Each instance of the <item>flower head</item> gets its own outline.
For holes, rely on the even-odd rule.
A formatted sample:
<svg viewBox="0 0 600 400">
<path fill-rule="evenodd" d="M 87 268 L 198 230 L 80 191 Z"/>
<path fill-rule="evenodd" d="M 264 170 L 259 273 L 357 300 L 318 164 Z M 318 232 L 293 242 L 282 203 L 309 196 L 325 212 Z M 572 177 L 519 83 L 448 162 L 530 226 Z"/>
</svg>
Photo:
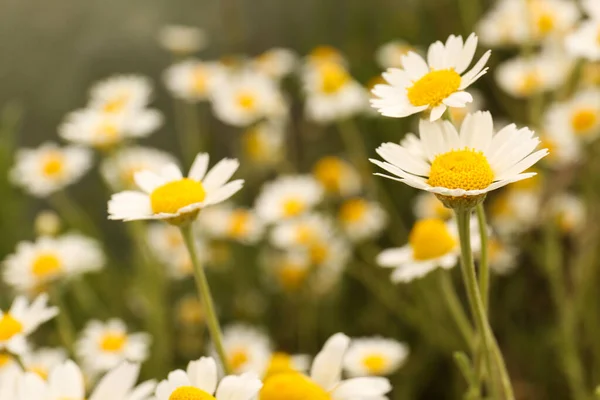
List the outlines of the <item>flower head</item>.
<svg viewBox="0 0 600 400">
<path fill-rule="evenodd" d="M 206 45 L 207 41 L 205 33 L 200 29 L 196 27 L 181 25 L 167 25 L 160 29 L 158 36 L 158 40 L 161 46 L 174 54 L 184 56 L 200 50 Z"/>
<path fill-rule="evenodd" d="M 409 352 L 408 347 L 404 344 L 395 340 L 376 337 L 364 338 L 353 339 L 344 359 L 344 368 L 350 376 L 356 377 L 363 376 L 384 376 L 392 374 L 404 364 Z"/>
<path fill-rule="evenodd" d="M 297 217 L 307 212 L 318 203 L 322 200 L 323 190 L 317 181 L 310 176 L 298 175 L 296 176 L 283 176 L 272 182 L 268 183 L 264 186 L 256 200 L 255 207 L 258 216 L 267 222 L 274 222 Z"/>
<path fill-rule="evenodd" d="M 217 85 L 223 77 L 224 71 L 223 67 L 219 63 L 213 62 L 206 62 L 191 59 L 177 63 L 169 67 L 164 74 L 164 81 L 167 88 L 175 97 L 191 102 L 196 102 L 209 99 Z"/>
</svg>

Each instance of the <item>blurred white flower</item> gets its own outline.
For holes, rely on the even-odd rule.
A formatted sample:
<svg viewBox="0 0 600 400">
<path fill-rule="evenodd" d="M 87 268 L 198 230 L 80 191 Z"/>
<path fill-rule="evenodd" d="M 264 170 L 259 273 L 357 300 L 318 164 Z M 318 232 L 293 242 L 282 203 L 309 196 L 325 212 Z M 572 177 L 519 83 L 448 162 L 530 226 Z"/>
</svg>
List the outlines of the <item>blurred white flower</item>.
<svg viewBox="0 0 600 400">
<path fill-rule="evenodd" d="M 282 221 L 272 229 L 270 236 L 270 242 L 275 246 L 284 249 L 288 249 L 294 247 L 308 247 L 313 243 L 323 242 L 329 237 L 334 229 L 333 220 L 327 215 L 315 212 L 310 212 L 293 219 Z"/>
<path fill-rule="evenodd" d="M 600 61 L 600 3 L 596 0 L 583 0 L 582 5 L 590 18 L 582 22 L 579 27 L 566 38 L 565 45 L 568 52 L 574 56 L 583 58 L 590 61 Z"/>
<path fill-rule="evenodd" d="M 357 194 L 361 189 L 361 182 L 359 173 L 354 166 L 339 157 L 331 156 L 325 156 L 318 160 L 313 167 L 312 173 L 328 194 L 346 197 Z"/>
<path fill-rule="evenodd" d="M 550 137 L 556 138 L 560 144 L 562 137 L 566 136 L 565 141 L 570 136 L 584 142 L 588 142 L 596 139 L 600 134 L 600 90 L 595 88 L 589 88 L 581 91 L 577 93 L 570 99 L 564 102 L 553 104 L 547 111 L 545 115 L 545 128 Z"/>
<path fill-rule="evenodd" d="M 242 133 L 242 142 L 244 154 L 248 161 L 249 166 L 254 167 L 270 167 L 275 165 L 282 161 L 285 157 L 285 140 L 284 121 L 269 120 L 255 124 Z"/>
<path fill-rule="evenodd" d="M 44 380 L 48 379 L 51 371 L 56 367 L 63 363 L 67 360 L 67 352 L 61 348 L 41 348 L 31 352 L 26 353 L 21 356 L 22 363 L 27 372 L 32 372 L 38 375 Z"/>
<path fill-rule="evenodd" d="M 255 202 L 255 208 L 257 213 L 260 218 L 269 223 L 296 217 L 301 215 L 310 210 L 323 199 L 323 190 L 317 181 L 310 176 L 304 175 L 297 175 L 295 176 L 282 176 L 271 182 L 264 185 Z"/>
<path fill-rule="evenodd" d="M 419 53 L 414 47 L 407 42 L 402 40 L 393 40 L 382 45 L 377 49 L 375 57 L 378 64 L 382 69 L 397 68 L 402 68 L 402 58 L 411 51 Z"/>
<path fill-rule="evenodd" d="M 45 210 L 38 213 L 35 218 L 34 227 L 35 233 L 39 236 L 54 236 L 58 234 L 61 229 L 62 223 L 60 216 L 55 212 L 51 210 Z"/>
<path fill-rule="evenodd" d="M 404 364 L 409 353 L 408 347 L 404 344 L 396 340 L 377 337 L 353 339 L 344 358 L 344 369 L 351 377 L 372 376 L 385 376 L 390 375 L 397 371 Z"/>
<path fill-rule="evenodd" d="M 516 248 L 497 237 L 491 236 L 488 241 L 488 260 L 490 269 L 495 273 L 499 275 L 506 275 L 511 273 L 517 266 L 517 252 Z"/>
<path fill-rule="evenodd" d="M 358 242 L 377 237 L 382 231 L 387 223 L 387 215 L 384 209 L 379 203 L 361 198 L 352 198 L 343 202 L 340 207 L 337 218 L 343 231 L 348 238 L 354 242 Z"/>
<path fill-rule="evenodd" d="M 579 232 L 585 224 L 587 215 L 585 205 L 582 199 L 572 194 L 564 193 L 554 197 L 550 200 L 549 207 L 550 213 L 553 218 L 555 218 L 558 225 L 562 232 L 566 234 L 571 234 Z"/>
<path fill-rule="evenodd" d="M 296 67 L 298 61 L 298 57 L 292 50 L 284 48 L 272 48 L 255 57 L 251 62 L 251 66 L 260 72 L 274 79 L 280 79 L 292 73 Z"/>
<path fill-rule="evenodd" d="M 413 210 L 415 217 L 418 219 L 434 218 L 446 220 L 452 217 L 453 213 L 451 209 L 445 207 L 441 201 L 432 193 L 426 192 L 419 193 L 415 199 Z"/>
<path fill-rule="evenodd" d="M 235 374 L 246 373 L 251 372 L 261 376 L 266 370 L 269 364 L 270 358 L 273 351 L 271 341 L 268 335 L 263 331 L 249 325 L 241 324 L 236 324 L 225 327 L 223 331 L 223 345 L 228 364 L 231 370 Z"/>
<path fill-rule="evenodd" d="M 255 243 L 261 239 L 264 229 L 264 224 L 261 219 L 257 216 L 253 210 L 241 207 L 234 207 L 229 204 L 224 204 L 212 207 L 202 212 L 198 218 L 198 222 L 201 231 L 211 238 L 220 239 L 228 239 L 248 243 Z"/>
<path fill-rule="evenodd" d="M 150 101 L 152 90 L 152 85 L 149 79 L 140 75 L 116 75 L 103 80 L 94 84 L 90 90 L 90 99 L 87 108 L 100 111 L 109 114 L 126 114 L 144 109 Z"/>
<path fill-rule="evenodd" d="M 218 62 L 206 62 L 198 60 L 185 60 L 172 65 L 165 71 L 163 77 L 165 85 L 174 97 L 191 102 L 197 102 L 209 99 L 221 79 L 223 79 L 224 69 Z"/>
<path fill-rule="evenodd" d="M 208 42 L 205 33 L 200 28 L 182 25 L 167 25 L 160 29 L 158 36 L 159 43 L 162 47 L 176 55 L 183 56 L 196 52 L 204 48 Z"/>
</svg>

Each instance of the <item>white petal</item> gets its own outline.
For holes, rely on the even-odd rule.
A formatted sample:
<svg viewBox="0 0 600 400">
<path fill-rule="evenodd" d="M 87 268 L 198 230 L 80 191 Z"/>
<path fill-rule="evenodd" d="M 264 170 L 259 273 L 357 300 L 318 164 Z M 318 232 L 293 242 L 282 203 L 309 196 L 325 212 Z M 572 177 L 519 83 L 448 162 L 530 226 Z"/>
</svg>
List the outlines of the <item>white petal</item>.
<svg viewBox="0 0 600 400">
<path fill-rule="evenodd" d="M 387 249 L 378 254 L 376 259 L 376 263 L 381 266 L 388 267 L 396 267 L 405 262 L 409 261 L 412 257 L 412 248 L 408 245 L 398 248 Z"/>
<path fill-rule="evenodd" d="M 239 163 L 237 159 L 226 159 L 228 158 L 222 160 L 213 167 L 207 174 L 202 183 L 207 191 L 213 190 L 218 188 L 224 185 L 231 177 L 239 167 Z"/>
<path fill-rule="evenodd" d="M 151 171 L 145 170 L 134 173 L 134 177 L 135 183 L 145 192 L 149 194 L 153 192 L 157 187 L 164 185 L 167 181 L 163 177 L 158 175 Z"/>
<path fill-rule="evenodd" d="M 222 379 L 217 390 L 216 396 L 216 400 L 250 400 L 258 393 L 262 386 L 262 382 L 253 374 L 244 374 L 240 376 L 228 376 Z"/>
<path fill-rule="evenodd" d="M 313 380 L 319 385 L 326 390 L 332 389 L 339 381 L 341 377 L 342 364 L 345 353 L 350 343 L 350 338 L 341 333 L 337 333 L 328 340 L 319 354 L 314 359 L 310 375 Z"/>
<path fill-rule="evenodd" d="M 432 109 L 430 113 L 430 121 L 432 122 L 436 121 L 443 115 L 447 108 L 445 104 L 442 103 Z"/>
<path fill-rule="evenodd" d="M 244 180 L 236 180 L 228 183 L 212 193 L 208 194 L 206 198 L 203 203 L 206 206 L 219 203 L 229 198 L 239 191 L 244 186 Z"/>
<path fill-rule="evenodd" d="M 462 50 L 456 65 L 455 69 L 458 74 L 462 74 L 468 67 L 471 63 L 473 59 L 477 46 L 478 39 L 474 32 L 467 39 Z"/>
<path fill-rule="evenodd" d="M 209 155 L 206 153 L 201 153 L 196 156 L 192 165 L 189 172 L 188 177 L 194 180 L 198 181 L 202 181 L 206 173 L 208 167 L 209 159 Z"/>
<path fill-rule="evenodd" d="M 210 394 L 214 394 L 217 386 L 217 366 L 213 358 L 207 357 L 203 357 L 196 361 L 193 361 L 188 364 L 187 373 L 192 384 L 196 387 Z"/>
<path fill-rule="evenodd" d="M 451 107 L 460 108 L 465 107 L 467 103 L 473 102 L 473 98 L 470 93 L 463 91 L 459 91 L 461 92 L 456 92 L 451 94 L 450 96 L 443 100 L 443 103 Z"/>
<path fill-rule="evenodd" d="M 349 379 L 340 383 L 333 392 L 332 396 L 334 400 L 341 400 L 363 398 L 370 398 L 383 395 L 391 391 L 392 387 L 388 379 L 380 377 L 361 377 L 357 378 Z"/>
</svg>

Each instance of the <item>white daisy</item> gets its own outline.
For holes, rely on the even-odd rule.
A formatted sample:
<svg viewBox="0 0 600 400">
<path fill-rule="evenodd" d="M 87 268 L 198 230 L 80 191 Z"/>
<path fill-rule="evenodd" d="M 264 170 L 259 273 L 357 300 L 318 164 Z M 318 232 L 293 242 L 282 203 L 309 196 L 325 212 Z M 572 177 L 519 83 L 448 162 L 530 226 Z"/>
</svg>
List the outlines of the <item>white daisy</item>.
<svg viewBox="0 0 600 400">
<path fill-rule="evenodd" d="M 170 154 L 157 149 L 138 146 L 122 148 L 101 162 L 100 171 L 105 181 L 113 188 L 117 190 L 122 189 L 130 189 L 135 187 L 134 175 L 138 172 L 146 170 L 157 173 L 167 164 L 176 164 L 176 159 Z"/>
<path fill-rule="evenodd" d="M 323 190 L 316 180 L 309 176 L 301 175 L 294 176 L 284 176 L 264 185 L 255 202 L 255 208 L 258 216 L 267 222 L 274 222 L 296 217 L 308 211 L 321 201 L 323 196 Z"/>
<path fill-rule="evenodd" d="M 187 178 L 183 177 L 177 165 L 171 164 L 164 166 L 158 174 L 150 171 L 137 172 L 134 176 L 136 183 L 144 192 L 128 191 L 114 194 L 108 204 L 109 219 L 124 220 L 125 221 L 151 219 L 160 219 L 175 224 L 180 224 L 195 219 L 200 209 L 226 200 L 242 188 L 244 180 L 237 180 L 226 183 L 238 168 L 239 164 L 236 159 L 223 159 L 208 171 L 209 155 L 204 152 L 196 156 Z"/>
<path fill-rule="evenodd" d="M 4 267 L 3 275 L 5 282 L 20 292 L 32 293 L 54 280 L 74 277 L 84 273 L 101 270 L 105 263 L 105 258 L 99 243 L 93 239 L 77 234 L 68 234 L 56 238 L 42 237 L 33 242 L 23 241 L 18 244 L 15 252 L 7 257 L 3 263 Z"/>
<path fill-rule="evenodd" d="M 374 238 L 381 233 L 387 223 L 387 215 L 384 209 L 379 203 L 361 198 L 351 198 L 342 203 L 338 212 L 338 221 L 347 237 L 356 242 Z"/>
<path fill-rule="evenodd" d="M 11 181 L 36 197 L 46 197 L 78 181 L 91 167 L 92 155 L 88 149 L 72 146 L 60 147 L 52 142 L 48 142 L 35 149 L 21 149 L 17 151 L 15 164 L 9 174 Z"/>
<path fill-rule="evenodd" d="M 308 247 L 315 243 L 323 242 L 330 237 L 334 228 L 332 219 L 328 216 L 315 212 L 311 212 L 290 220 L 283 221 L 274 227 L 270 235 L 270 241 L 275 246 L 284 249 L 288 249 L 292 247 Z"/>
<path fill-rule="evenodd" d="M 296 67 L 297 61 L 298 61 L 297 56 L 292 50 L 284 48 L 272 48 L 259 55 L 252 60 L 251 66 L 260 72 L 274 79 L 280 79 L 290 74 Z"/>
<path fill-rule="evenodd" d="M 67 352 L 61 348 L 41 348 L 32 352 L 23 354 L 21 358 L 22 363 L 26 370 L 26 371 L 35 373 L 43 379 L 47 380 L 51 371 L 56 367 L 67 360 Z"/>
<path fill-rule="evenodd" d="M 253 210 L 241 207 L 234 207 L 230 205 L 220 205 L 208 209 L 201 214 L 198 220 L 201 231 L 206 233 L 210 237 L 218 239 L 228 239 L 248 243 L 255 243 L 260 240 L 264 231 L 264 224 Z"/>
<path fill-rule="evenodd" d="M 585 205 L 582 199 L 572 194 L 563 193 L 563 194 L 554 197 L 550 200 L 549 207 L 550 213 L 557 223 L 562 232 L 568 234 L 576 233 L 582 229 L 585 225 L 587 215 Z"/>
<path fill-rule="evenodd" d="M 540 142 L 528 128 L 517 129 L 513 123 L 494 134 L 492 115 L 488 112 L 477 112 L 466 117 L 459 132 L 449 121 L 428 122 L 422 119 L 420 123 L 420 143 L 422 154 L 414 153 L 399 145 L 387 142 L 378 148 L 377 153 L 386 161 L 370 160 L 393 175 L 379 175 L 402 182 L 412 187 L 434 193 L 443 201 L 451 201 L 459 196 L 469 200 L 514 182 L 534 176 L 536 173 L 522 173 L 548 153 L 547 148 L 533 152 Z"/>
<path fill-rule="evenodd" d="M 404 344 L 393 339 L 389 339 L 378 337 L 364 338 L 353 339 L 344 358 L 344 369 L 351 377 L 370 376 L 383 376 L 390 375 L 397 371 L 404 364 L 409 353 L 408 347 Z"/>
<path fill-rule="evenodd" d="M 270 358 L 273 351 L 270 339 L 266 333 L 261 330 L 245 324 L 236 324 L 225 327 L 223 331 L 223 344 L 229 367 L 234 374 L 247 373 L 251 372 L 258 375 L 262 375 L 269 365 Z"/>
<path fill-rule="evenodd" d="M 560 132 L 552 127 L 547 125 L 549 118 L 545 118 L 544 124 L 544 129 L 540 133 L 541 146 L 547 148 L 549 152 L 548 156 L 543 160 L 544 164 L 552 168 L 556 168 L 560 169 L 566 167 L 571 166 L 580 162 L 584 159 L 582 142 L 578 137 Z"/>
<path fill-rule="evenodd" d="M 93 374 L 101 373 L 114 368 L 124 361 L 138 362 L 142 362 L 147 359 L 150 342 L 150 336 L 145 333 L 129 333 L 127 327 L 123 321 L 116 319 L 111 319 L 105 323 L 95 320 L 88 322 L 85 327 L 75 345 L 76 353 L 82 364 L 85 370 Z"/>
<path fill-rule="evenodd" d="M 0 309 L 0 351 L 5 350 L 11 353 L 19 355 L 24 353 L 27 349 L 27 336 L 37 329 L 40 325 L 56 316 L 59 311 L 57 307 L 47 307 L 48 297 L 46 294 L 39 295 L 30 305 L 26 298 L 22 296 L 17 297 L 13 302 L 9 312 L 4 312 Z"/>
<path fill-rule="evenodd" d="M 563 135 L 566 136 L 573 136 L 583 141 L 591 141 L 597 138 L 600 134 L 600 90 L 594 88 L 590 88 L 577 93 L 569 100 L 563 103 L 557 103 L 550 107 L 546 113 L 545 127 L 550 136 L 558 138 Z"/>
<path fill-rule="evenodd" d="M 1 393 L 3 378 L 8 375 L 13 377 L 15 372 L 23 372 L 21 367 L 15 355 L 13 355 L 6 352 L 0 352 L 0 393 Z M 0 400 L 5 400 L 1 394 L 0 396 Z M 11 396 L 9 399 L 10 400 L 14 399 Z"/>
<path fill-rule="evenodd" d="M 204 31 L 196 27 L 181 25 L 168 25 L 161 28 L 158 35 L 158 40 L 160 45 L 167 50 L 177 55 L 184 56 L 198 51 L 205 47 L 207 43 L 207 39 Z"/>
<path fill-rule="evenodd" d="M 306 57 L 304 61 L 308 66 L 309 64 L 314 65 L 320 63 L 327 63 L 334 62 L 343 65 L 347 65 L 347 61 L 345 57 L 340 50 L 332 46 L 326 45 L 321 45 L 312 49 Z"/>
<path fill-rule="evenodd" d="M 391 391 L 391 384 L 386 378 L 378 377 L 364 377 L 341 380 L 343 360 L 350 344 L 350 339 L 343 334 L 339 333 L 332 336 L 325 344 L 323 348 L 313 361 L 309 376 L 298 373 L 286 373 L 278 374 L 266 380 L 259 396 L 260 400 L 298 400 L 302 399 L 321 400 L 351 400 L 355 399 L 368 400 L 377 400 L 386 399 L 385 394 Z"/>
<path fill-rule="evenodd" d="M 574 56 L 583 58 L 590 61 L 600 61 L 600 4 L 595 0 L 583 0 L 582 6 L 590 17 L 590 19 L 583 21 L 577 29 L 568 36 L 565 41 L 566 48 L 569 53 Z"/>
<path fill-rule="evenodd" d="M 361 182 L 359 173 L 351 164 L 338 157 L 332 156 L 325 156 L 317 161 L 313 167 L 312 173 L 328 194 L 337 195 L 344 197 L 355 195 L 361 190 Z"/>
<path fill-rule="evenodd" d="M 445 220 L 451 218 L 453 214 L 451 209 L 445 207 L 443 203 L 433 194 L 428 192 L 423 192 L 418 194 L 414 202 L 413 212 L 417 219 L 435 218 Z"/>
<path fill-rule="evenodd" d="M 380 67 L 384 69 L 395 68 L 402 68 L 402 58 L 410 52 L 417 52 L 414 47 L 407 42 L 402 40 L 394 40 L 381 45 L 377 50 L 375 56 L 377 62 Z"/>
<path fill-rule="evenodd" d="M 0 374 L 0 400 L 29 400 L 27 399 L 22 399 L 18 397 L 18 392 L 17 392 L 19 380 L 20 380 L 23 373 L 19 367 L 11 369 L 4 374 Z"/>
<path fill-rule="evenodd" d="M 175 64 L 169 67 L 165 72 L 163 78 L 165 84 L 167 88 L 175 97 L 191 102 L 196 102 L 206 100 L 211 96 L 218 82 L 223 79 L 224 69 L 218 62 L 206 62 L 198 60 L 186 60 Z"/>
<path fill-rule="evenodd" d="M 285 155 L 285 139 L 284 122 L 275 120 L 268 120 L 256 124 L 247 129 L 242 135 L 242 143 L 244 154 L 250 167 L 270 167 L 276 165 L 284 159 Z"/>
<path fill-rule="evenodd" d="M 161 381 L 157 386 L 155 394 L 156 400 L 187 400 L 198 399 L 207 400 L 211 399 L 218 400 L 253 400 L 262 386 L 262 382 L 253 374 L 245 374 L 238 376 L 226 376 L 219 382 L 216 362 L 211 358 L 202 357 L 198 360 L 189 363 L 186 371 L 178 370 L 169 373 L 168 379 Z"/>
<path fill-rule="evenodd" d="M 118 75 L 106 79 L 94 84 L 90 90 L 90 100 L 87 108 L 98 110 L 110 114 L 124 114 L 141 110 L 148 105 L 152 92 L 152 86 L 150 80 L 144 76 L 136 75 Z"/>
<path fill-rule="evenodd" d="M 536 190 L 525 190 L 508 188 L 493 198 L 489 206 L 491 224 L 498 233 L 504 237 L 524 232 L 530 229 L 540 221 L 539 215 L 541 199 L 540 193 Z"/>
<path fill-rule="evenodd" d="M 377 98 L 371 100 L 371 105 L 379 111 L 382 115 L 392 117 L 405 117 L 429 109 L 431 122 L 439 119 L 448 107 L 463 107 L 472 100 L 472 96 L 464 90 L 488 71 L 485 65 L 491 53 L 489 50 L 485 53 L 472 69 L 465 73 L 472 61 L 477 47 L 477 38 L 476 34 L 471 34 L 463 45 L 463 37 L 451 35 L 444 45 L 440 40 L 429 46 L 426 62 L 418 53 L 410 52 L 403 58 L 403 69 L 390 69 L 382 75 L 389 84 L 375 86 L 373 93 Z"/>
</svg>

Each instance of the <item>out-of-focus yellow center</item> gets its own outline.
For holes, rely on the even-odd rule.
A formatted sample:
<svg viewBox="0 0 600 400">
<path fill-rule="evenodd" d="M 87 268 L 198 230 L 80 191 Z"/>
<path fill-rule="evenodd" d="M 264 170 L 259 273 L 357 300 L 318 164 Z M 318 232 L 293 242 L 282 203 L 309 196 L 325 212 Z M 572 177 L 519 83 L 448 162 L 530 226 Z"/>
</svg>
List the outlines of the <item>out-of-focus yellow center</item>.
<svg viewBox="0 0 600 400">
<path fill-rule="evenodd" d="M 260 160 L 265 154 L 267 147 L 265 141 L 262 137 L 260 133 L 262 132 L 256 128 L 252 128 L 245 132 L 244 137 L 244 145 L 245 150 L 249 157 L 253 160 Z"/>
<path fill-rule="evenodd" d="M 307 377 L 299 373 L 285 373 L 277 374 L 266 380 L 262 389 L 259 395 L 259 400 L 331 400 L 331 396 L 321 387 Z"/>
<path fill-rule="evenodd" d="M 461 77 L 457 72 L 452 69 L 447 69 L 443 70 L 435 70 L 431 71 L 415 82 L 407 90 L 407 95 L 410 102 L 413 106 L 423 106 L 428 105 L 434 107 L 438 105 L 445 99 L 459 89 L 461 82 Z"/>
<path fill-rule="evenodd" d="M 44 175 L 48 178 L 59 178 L 64 172 L 65 162 L 65 158 L 63 154 L 57 151 L 48 153 L 44 158 L 42 164 L 42 171 Z"/>
<path fill-rule="evenodd" d="M 303 245 L 308 245 L 315 240 L 315 230 L 308 224 L 301 224 L 296 228 L 295 237 L 297 243 Z"/>
<path fill-rule="evenodd" d="M 198 388 L 191 386 L 181 386 L 174 390 L 170 395 L 168 400 L 215 400 L 215 397 L 208 393 Z"/>
<path fill-rule="evenodd" d="M 41 366 L 32 366 L 28 368 L 28 371 L 34 373 L 40 377 L 44 380 L 47 380 L 49 374 L 47 369 Z"/>
<path fill-rule="evenodd" d="M 317 46 L 310 52 L 309 57 L 312 61 L 319 62 L 340 62 L 342 59 L 340 52 L 335 48 L 331 46 Z"/>
<path fill-rule="evenodd" d="M 293 198 L 289 198 L 283 202 L 283 212 L 284 216 L 289 218 L 297 216 L 303 213 L 306 208 L 306 204 L 302 201 L 298 199 Z"/>
<path fill-rule="evenodd" d="M 363 199 L 358 198 L 356 199 L 352 199 L 345 202 L 342 205 L 339 212 L 339 219 L 345 224 L 349 224 L 356 223 L 362 221 L 364 217 L 368 210 L 368 203 Z"/>
<path fill-rule="evenodd" d="M 0 341 L 6 341 L 10 339 L 14 336 L 23 332 L 23 326 L 21 322 L 16 319 L 10 314 L 5 313 L 0 320 Z"/>
<path fill-rule="evenodd" d="M 438 258 L 447 254 L 453 250 L 457 244 L 456 240 L 449 231 L 443 220 L 433 219 L 424 219 L 416 222 L 409 236 L 409 243 L 413 252 L 413 256 L 415 260 L 423 261 Z"/>
<path fill-rule="evenodd" d="M 101 338 L 99 343 L 100 347 L 103 351 L 116 353 L 121 351 L 127 342 L 127 335 L 119 332 L 109 332 Z"/>
<path fill-rule="evenodd" d="M 536 23 L 540 35 L 545 36 L 552 32 L 555 27 L 555 18 L 552 14 L 548 13 L 543 13 L 538 16 Z"/>
<path fill-rule="evenodd" d="M 58 274 L 62 269 L 61 261 L 55 254 L 49 253 L 42 253 L 37 256 L 33 262 L 31 271 L 35 277 L 42 279 Z"/>
<path fill-rule="evenodd" d="M 382 374 L 385 370 L 387 366 L 387 358 L 380 354 L 371 354 L 363 358 L 362 362 L 364 366 L 371 375 L 378 375 Z"/>
<path fill-rule="evenodd" d="M 251 215 L 249 211 L 245 210 L 234 210 L 231 214 L 229 222 L 229 235 L 234 238 L 241 238 L 248 234 L 251 219 Z"/>
<path fill-rule="evenodd" d="M 292 358 L 289 354 L 281 352 L 277 352 L 272 355 L 268 366 L 264 376 L 263 380 L 266 380 L 271 377 L 277 374 L 294 372 L 294 370 Z"/>
<path fill-rule="evenodd" d="M 14 360 L 12 356 L 8 354 L 4 353 L 0 353 L 0 369 L 2 368 Z"/>
<path fill-rule="evenodd" d="M 117 113 L 123 110 L 127 104 L 131 96 L 127 93 L 123 93 L 106 102 L 103 107 L 103 111 L 107 113 Z"/>
<path fill-rule="evenodd" d="M 202 66 L 198 66 L 193 69 L 192 75 L 192 90 L 195 94 L 202 95 L 207 92 L 208 80 L 208 72 L 206 68 Z"/>
<path fill-rule="evenodd" d="M 294 265 L 285 265 L 278 269 L 278 274 L 281 284 L 285 289 L 290 290 L 295 290 L 299 288 L 305 280 L 308 274 L 308 268 L 304 268 Z"/>
<path fill-rule="evenodd" d="M 186 178 L 167 183 L 155 189 L 150 196 L 151 206 L 154 213 L 165 213 L 174 214 L 182 208 L 193 204 L 202 202 L 205 199 L 206 193 L 201 182 Z"/>
<path fill-rule="evenodd" d="M 183 299 L 178 303 L 177 308 L 177 313 L 178 321 L 183 325 L 190 326 L 199 324 L 204 321 L 204 313 L 202 305 L 198 299 L 192 296 Z"/>
<path fill-rule="evenodd" d="M 249 361 L 249 357 L 247 349 L 236 349 L 232 351 L 228 357 L 229 365 L 233 371 L 238 371 L 242 367 Z"/>
<path fill-rule="evenodd" d="M 320 243 L 312 243 L 310 247 L 309 252 L 310 258 L 313 265 L 317 265 L 321 264 L 326 261 L 329 254 L 329 248 L 325 242 Z"/>
<path fill-rule="evenodd" d="M 95 133 L 96 135 L 96 141 L 97 145 L 101 146 L 105 146 L 110 145 L 116 143 L 119 139 L 119 131 L 115 125 L 115 124 L 105 121 L 99 125 Z"/>
<path fill-rule="evenodd" d="M 490 165 L 483 153 L 470 149 L 454 150 L 437 156 L 433 161 L 431 165 L 428 182 L 433 187 L 442 187 L 450 189 L 479 190 L 487 188 L 494 181 L 494 174 Z"/>
<path fill-rule="evenodd" d="M 540 87 L 541 83 L 540 79 L 539 79 L 537 71 L 531 71 L 524 74 L 521 79 L 519 83 L 517 88 L 517 92 L 522 95 L 525 96 L 529 95 L 535 92 Z"/>
<path fill-rule="evenodd" d="M 327 191 L 335 193 L 339 191 L 340 185 L 344 170 L 345 165 L 338 157 L 329 156 L 320 159 L 315 165 L 313 169 L 313 173 L 316 178 Z"/>
<path fill-rule="evenodd" d="M 346 85 L 351 79 L 345 68 L 340 64 L 333 62 L 319 64 L 319 73 L 321 80 L 321 92 L 328 94 L 332 94 L 336 93 Z"/>
<path fill-rule="evenodd" d="M 254 111 L 257 106 L 257 99 L 254 93 L 247 91 L 243 91 L 238 94 L 236 100 L 239 107 L 246 111 Z"/>
<path fill-rule="evenodd" d="M 581 109 L 574 113 L 571 118 L 571 125 L 576 134 L 586 133 L 596 125 L 598 121 L 598 113 L 593 109 Z"/>
</svg>

